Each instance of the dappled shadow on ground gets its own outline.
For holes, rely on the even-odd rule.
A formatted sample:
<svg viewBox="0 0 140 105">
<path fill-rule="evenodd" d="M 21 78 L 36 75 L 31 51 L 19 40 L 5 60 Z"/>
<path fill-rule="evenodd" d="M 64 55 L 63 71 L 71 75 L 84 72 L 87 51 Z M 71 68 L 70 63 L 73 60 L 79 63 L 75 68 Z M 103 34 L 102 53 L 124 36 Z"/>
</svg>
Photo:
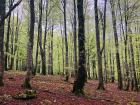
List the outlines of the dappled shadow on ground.
<svg viewBox="0 0 140 105">
<path fill-rule="evenodd" d="M 17 93 L 25 91 L 21 86 L 23 82 L 25 73 L 13 72 L 6 72 L 4 78 L 5 85 L 4 87 L 0 87 L 0 105 L 119 105 L 132 105 L 130 104 L 140 105 L 140 93 L 136 92 L 132 92 L 120 91 L 117 89 L 117 86 L 118 85 L 109 83 L 105 85 L 106 89 L 105 91 L 98 91 L 96 90 L 98 82 L 96 81 L 91 80 L 87 82 L 85 88 L 86 96 L 84 97 L 79 97 L 75 96 L 71 93 L 73 80 L 72 78 L 68 83 L 63 81 L 63 78 L 59 76 L 39 76 L 33 77 L 31 82 L 34 90 L 36 90 L 37 94 L 37 97 L 33 99 L 27 100 L 17 100 L 12 98 L 13 95 Z"/>
</svg>

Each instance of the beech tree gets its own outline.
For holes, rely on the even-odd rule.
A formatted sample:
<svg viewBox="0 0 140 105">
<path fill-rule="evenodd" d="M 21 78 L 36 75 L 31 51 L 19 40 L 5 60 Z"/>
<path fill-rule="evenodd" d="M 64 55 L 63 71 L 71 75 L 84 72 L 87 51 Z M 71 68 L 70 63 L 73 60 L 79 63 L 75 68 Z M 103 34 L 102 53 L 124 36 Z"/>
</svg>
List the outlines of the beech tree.
<svg viewBox="0 0 140 105">
<path fill-rule="evenodd" d="M 83 10 L 83 0 L 77 0 L 78 17 L 78 41 L 79 49 L 78 47 L 79 53 L 79 58 L 78 62 L 79 62 L 78 66 L 78 70 L 75 81 L 73 87 L 73 91 L 71 91 L 77 95 L 84 95 L 84 87 L 86 80 L 87 76 L 86 67 L 85 68 L 86 63 L 85 48 L 85 24 L 84 26 L 85 22 Z"/>
<path fill-rule="evenodd" d="M 67 14 L 66 16 L 67 11 L 66 13 L 67 0 L 62 0 L 63 4 L 63 8 L 64 22 L 64 27 L 65 41 L 65 48 L 66 52 L 65 57 L 65 68 L 66 72 L 65 70 L 66 75 L 65 73 L 66 77 L 66 81 L 70 80 L 69 79 L 69 70 L 68 72 L 69 63 L 68 50 L 68 40 L 67 36 L 68 38 L 67 31 L 67 19 L 66 18 Z"/>
<path fill-rule="evenodd" d="M 0 86 L 3 86 L 4 85 L 3 81 L 4 69 L 4 30 L 5 20 L 11 13 L 21 2 L 23 0 L 20 0 L 13 5 L 8 11 L 7 13 L 5 9 L 6 9 L 6 4 L 5 0 L 1 0 L 0 3 Z"/>
<path fill-rule="evenodd" d="M 77 17 L 76 19 L 77 13 L 76 4 L 76 0 L 73 0 L 73 4 L 74 10 L 73 8 L 74 12 L 73 10 L 74 14 L 73 19 L 73 29 L 74 43 L 74 62 L 75 76 L 77 73 L 77 65 L 78 67 L 77 58 Z"/>
<path fill-rule="evenodd" d="M 5 15 L 5 0 L 1 0 L 0 3 L 0 86 L 3 86 L 4 85 L 3 80 L 4 66 L 4 61 L 3 63 L 4 57 L 4 48 L 3 50 L 4 46 L 4 26 L 5 22 L 1 19 L 3 19 Z"/>
<path fill-rule="evenodd" d="M 10 28 L 11 24 L 10 26 L 11 22 L 11 13 L 10 13 L 8 18 L 8 22 L 7 33 L 6 42 L 5 46 L 7 54 L 9 51 L 9 46 L 10 32 Z M 6 53 L 5 58 L 5 70 L 8 70 L 8 67 L 7 69 L 8 65 L 8 57 Z M 9 10 L 11 8 L 13 4 L 13 0 L 9 0 Z"/>
<path fill-rule="evenodd" d="M 98 9 L 97 3 L 98 5 L 98 0 L 95 0 L 94 4 L 95 16 L 95 23 L 96 37 L 96 44 L 97 52 L 98 66 L 98 72 L 99 84 L 98 89 L 100 89 L 104 90 L 103 76 L 102 67 L 102 52 L 100 44 L 100 38 L 99 25 Z"/>
<path fill-rule="evenodd" d="M 123 89 L 122 75 L 121 67 L 120 60 L 119 47 L 118 37 L 117 28 L 116 20 L 115 9 L 115 0 L 110 0 L 111 9 L 112 17 L 113 28 L 114 36 L 116 51 L 116 62 L 118 74 L 118 87 L 120 90 Z"/>
<path fill-rule="evenodd" d="M 34 0 L 30 0 L 29 2 L 30 12 L 30 21 L 29 36 L 28 44 L 27 53 L 27 72 L 26 77 L 24 81 L 23 86 L 25 88 L 31 88 L 31 86 L 30 81 L 33 69 L 33 52 L 34 38 L 34 27 L 35 19 L 34 4 Z"/>
</svg>

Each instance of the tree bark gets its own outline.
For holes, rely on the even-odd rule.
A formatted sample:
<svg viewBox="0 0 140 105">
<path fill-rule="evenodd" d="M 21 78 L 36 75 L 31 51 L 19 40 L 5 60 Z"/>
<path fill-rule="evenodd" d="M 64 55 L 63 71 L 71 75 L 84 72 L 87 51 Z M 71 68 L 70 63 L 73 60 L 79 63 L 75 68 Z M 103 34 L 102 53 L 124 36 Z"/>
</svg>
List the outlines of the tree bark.
<svg viewBox="0 0 140 105">
<path fill-rule="evenodd" d="M 84 89 L 83 91 L 85 83 L 86 82 L 87 74 L 85 66 L 86 66 L 86 62 L 85 49 L 85 24 L 84 24 L 85 22 L 83 10 L 83 0 L 77 0 L 78 16 L 78 37 L 79 53 L 79 61 L 78 72 L 76 76 L 76 79 L 73 86 L 73 90 L 72 92 L 77 95 L 84 95 Z"/>
<path fill-rule="evenodd" d="M 36 71 L 38 73 L 40 73 L 40 69 L 38 67 L 38 58 L 39 46 L 39 35 L 38 33 L 37 39 L 37 43 L 36 47 L 37 45 L 36 51 L 35 64 L 35 69 L 34 67 L 33 75 L 36 75 Z"/>
<path fill-rule="evenodd" d="M 53 34 L 54 28 L 53 24 L 52 26 L 51 38 L 51 42 L 49 44 L 49 60 L 48 64 L 49 62 L 48 69 L 48 73 L 49 75 L 53 75 L 53 36 L 54 32 Z"/>
<path fill-rule="evenodd" d="M 28 44 L 27 53 L 27 72 L 26 77 L 24 81 L 23 86 L 25 88 L 31 88 L 31 86 L 30 82 L 33 69 L 33 52 L 34 38 L 34 27 L 35 19 L 34 4 L 34 0 L 30 0 L 29 2 L 30 12 L 30 21 L 29 36 Z"/>
<path fill-rule="evenodd" d="M 4 86 L 3 78 L 4 72 L 4 47 L 3 49 L 4 43 L 4 27 L 5 23 L 6 22 L 2 21 L 1 22 L 2 18 L 4 18 L 5 14 L 5 4 L 6 6 L 5 0 L 1 0 L 0 2 L 0 86 Z"/>
<path fill-rule="evenodd" d="M 45 75 L 46 75 L 46 56 L 44 52 L 45 52 L 42 46 L 42 2 L 43 4 L 42 0 L 40 0 L 39 5 L 39 19 L 38 28 L 39 40 L 39 44 L 41 56 L 42 64 L 42 73 L 40 74 Z"/>
<path fill-rule="evenodd" d="M 67 32 L 67 25 L 66 12 L 66 0 L 63 0 L 63 4 L 64 14 L 64 27 L 65 41 L 65 48 L 66 52 L 65 59 L 65 74 L 66 76 L 65 81 L 68 81 L 69 79 L 69 73 L 68 69 L 69 65 L 68 50 L 68 45 Z"/>
<path fill-rule="evenodd" d="M 10 68 L 8 69 L 13 70 L 14 62 L 14 56 L 13 58 L 14 54 L 14 38 L 15 32 L 14 34 L 15 30 L 14 28 L 15 24 L 14 19 L 15 21 L 14 12 L 12 15 L 12 24 L 11 37 L 11 50 L 10 54 L 11 52 L 11 57 Z"/>
<path fill-rule="evenodd" d="M 9 45 L 10 33 L 11 29 L 10 31 L 11 18 L 11 13 L 10 13 L 8 18 L 8 22 L 7 33 L 6 42 L 5 46 L 6 52 L 7 53 L 9 53 Z M 8 55 L 6 54 L 5 57 L 5 69 L 7 72 L 8 68 Z M 11 8 L 12 4 L 12 0 L 9 0 L 9 10 Z"/>
<path fill-rule="evenodd" d="M 117 65 L 118 77 L 118 87 L 120 90 L 123 89 L 122 77 L 122 73 L 121 69 L 120 60 L 119 47 L 118 37 L 117 30 L 116 22 L 115 9 L 114 4 L 115 6 L 114 0 L 110 0 L 111 9 L 112 17 L 113 26 L 114 36 L 116 51 L 116 61 Z"/>
<path fill-rule="evenodd" d="M 74 0 L 73 1 L 74 5 L 73 3 L 74 7 L 74 17 L 73 22 L 74 24 L 73 28 L 74 26 L 73 36 L 74 34 L 74 63 L 75 75 L 77 74 L 77 65 L 78 67 L 77 58 L 77 24 L 76 13 L 77 15 L 76 8 L 76 1 Z"/>
<path fill-rule="evenodd" d="M 131 57 L 132 67 L 132 80 L 134 83 L 134 91 L 138 91 L 138 83 L 136 75 L 135 64 L 134 52 L 133 47 L 132 40 L 132 36 L 129 36 L 130 48 Z"/>
<path fill-rule="evenodd" d="M 98 76 L 99 82 L 97 90 L 98 89 L 104 90 L 105 89 L 104 86 L 103 79 L 102 66 L 102 54 L 100 46 L 100 38 L 99 25 L 98 12 L 98 8 L 97 3 L 98 5 L 98 0 L 95 0 L 94 3 L 95 17 L 95 22 L 96 36 L 96 44 L 97 52 L 98 66 Z"/>
</svg>

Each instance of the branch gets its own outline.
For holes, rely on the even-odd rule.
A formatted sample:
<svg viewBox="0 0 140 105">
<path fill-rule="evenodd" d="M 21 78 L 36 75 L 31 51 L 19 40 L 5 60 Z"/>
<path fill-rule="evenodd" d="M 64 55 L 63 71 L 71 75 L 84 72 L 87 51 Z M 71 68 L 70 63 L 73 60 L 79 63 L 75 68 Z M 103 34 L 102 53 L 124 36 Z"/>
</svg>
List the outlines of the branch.
<svg viewBox="0 0 140 105">
<path fill-rule="evenodd" d="M 5 15 L 3 20 L 5 20 L 11 13 L 22 1 L 23 0 L 19 0 L 16 4 L 13 5 Z"/>
</svg>

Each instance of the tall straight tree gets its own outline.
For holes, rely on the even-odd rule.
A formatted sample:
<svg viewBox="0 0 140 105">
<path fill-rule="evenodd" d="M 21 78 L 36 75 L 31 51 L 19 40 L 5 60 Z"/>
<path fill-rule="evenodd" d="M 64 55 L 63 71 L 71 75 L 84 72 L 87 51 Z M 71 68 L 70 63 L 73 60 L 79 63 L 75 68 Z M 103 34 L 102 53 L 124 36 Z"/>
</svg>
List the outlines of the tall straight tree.
<svg viewBox="0 0 140 105">
<path fill-rule="evenodd" d="M 138 88 L 138 84 L 136 72 L 135 65 L 135 61 L 134 50 L 133 46 L 132 42 L 133 44 L 132 40 L 132 36 L 130 34 L 129 38 L 130 46 L 130 52 L 131 56 L 130 54 L 131 58 L 131 64 L 132 62 L 131 73 L 132 73 L 131 76 L 132 74 L 131 80 L 132 78 L 131 82 L 132 86 L 131 84 L 132 87 L 132 90 L 136 91 L 140 90 Z M 129 29 L 131 33 L 132 33 L 131 29 Z M 133 86 L 134 86 L 134 87 L 133 88 Z"/>
<path fill-rule="evenodd" d="M 5 22 L 1 20 L 4 18 L 5 14 L 5 0 L 1 0 L 0 3 L 0 86 L 3 86 L 4 85 L 3 80 L 4 66 L 4 61 L 3 63 L 4 59 L 4 51 L 3 47 L 4 43 L 4 26 Z"/>
<path fill-rule="evenodd" d="M 19 39 L 19 30 L 20 26 L 19 17 L 19 11 L 17 11 L 17 17 L 16 24 L 15 37 L 15 44 L 17 44 Z M 18 70 L 18 47 L 19 46 L 15 45 L 14 50 L 14 57 L 16 54 L 16 70 Z"/>
<path fill-rule="evenodd" d="M 23 0 L 20 0 L 16 3 L 9 9 L 7 13 L 5 13 L 6 5 L 6 4 L 5 0 L 1 0 L 0 3 L 0 86 L 3 86 L 4 85 L 3 81 L 4 67 L 4 51 L 3 46 L 4 48 L 3 44 L 4 46 L 4 30 L 5 20 L 11 13 L 21 2 Z"/>
<path fill-rule="evenodd" d="M 83 91 L 85 83 L 86 82 L 87 74 L 85 66 L 86 64 L 85 48 L 85 24 L 84 24 L 85 22 L 83 10 L 83 0 L 77 0 L 78 16 L 78 36 L 79 52 L 79 62 L 78 71 L 76 77 L 76 79 L 73 86 L 73 90 L 72 92 L 77 95 L 84 95 L 84 89 Z"/>
<path fill-rule="evenodd" d="M 77 74 L 77 65 L 78 67 L 77 60 L 77 24 L 76 13 L 77 15 L 76 8 L 76 0 L 73 0 L 74 10 L 74 15 L 73 22 L 73 26 L 74 30 L 73 28 L 74 41 L 74 63 L 75 75 Z"/>
<path fill-rule="evenodd" d="M 105 41 L 106 37 L 106 12 L 107 0 L 105 0 L 104 3 L 104 10 L 103 23 L 103 42 L 104 56 L 104 67 L 105 65 L 104 69 L 105 77 L 105 82 L 107 82 L 107 62 L 106 58 L 107 60 L 106 55 L 106 45 Z"/>
<path fill-rule="evenodd" d="M 98 11 L 98 7 L 97 3 L 98 5 L 98 0 L 95 0 L 94 3 L 95 18 L 95 22 L 96 36 L 96 42 L 97 52 L 98 66 L 98 74 L 99 82 L 98 89 L 100 89 L 104 90 L 103 76 L 102 69 L 102 54 L 100 44 L 100 38 L 99 25 Z"/>
<path fill-rule="evenodd" d="M 38 69 L 38 59 L 39 47 L 39 35 L 38 33 L 37 38 L 36 50 L 35 63 L 35 67 L 33 73 L 33 75 L 36 75 L 36 72 L 40 73 L 40 69 Z"/>
<path fill-rule="evenodd" d="M 34 0 L 30 0 L 29 2 L 30 12 L 30 21 L 29 36 L 28 44 L 27 53 L 27 72 L 25 80 L 23 84 L 23 87 L 26 88 L 31 88 L 31 86 L 30 81 L 33 69 L 33 52 L 34 38 L 34 27 L 35 19 L 34 4 Z"/>
<path fill-rule="evenodd" d="M 101 57 L 102 55 L 104 56 L 104 81 L 107 82 L 107 58 L 106 58 L 106 40 L 105 40 L 106 39 L 106 5 L 107 5 L 107 0 L 104 1 L 104 11 L 103 12 L 101 10 L 98 9 L 99 10 L 99 14 L 100 14 L 101 22 L 102 23 L 102 31 L 104 31 L 102 32 L 103 33 L 103 46 L 101 50 Z M 103 52 L 104 52 L 104 53 Z M 103 55 L 104 54 L 104 55 Z"/>
<path fill-rule="evenodd" d="M 11 59 L 10 62 L 11 60 L 10 65 L 9 69 L 12 70 L 13 70 L 14 64 L 14 56 L 13 58 L 14 52 L 14 44 L 15 30 L 15 17 L 13 12 L 12 15 L 12 20 L 11 24 L 12 22 L 11 33 L 11 39 L 10 37 L 11 41 L 11 52 L 10 50 L 11 55 L 12 55 L 10 59 Z"/>
<path fill-rule="evenodd" d="M 115 9 L 115 0 L 110 0 L 111 9 L 112 17 L 113 26 L 114 36 L 116 51 L 116 61 L 117 65 L 118 77 L 118 87 L 120 90 L 123 89 L 122 76 L 121 68 L 120 61 L 119 47 L 118 37 L 117 30 L 116 18 Z"/>
<path fill-rule="evenodd" d="M 61 16 L 60 18 L 60 26 L 62 41 L 61 39 L 62 45 L 61 47 L 62 51 L 62 60 L 63 70 L 63 74 L 62 72 L 63 76 L 65 71 L 64 68 L 64 41 L 62 28 Z"/>
<path fill-rule="evenodd" d="M 48 4 L 49 4 L 48 0 L 46 0 L 46 11 L 45 9 L 46 13 L 46 15 L 45 19 L 46 17 L 45 22 L 45 26 L 44 39 L 44 43 L 43 47 L 44 53 L 43 51 L 44 54 L 44 58 L 45 56 L 44 60 L 45 68 L 46 66 L 46 47 L 47 39 L 47 35 L 48 21 Z M 45 71 L 46 71 L 46 70 L 45 69 Z"/>
<path fill-rule="evenodd" d="M 10 30 L 11 18 L 11 14 L 10 12 L 8 19 L 7 33 L 6 41 L 5 48 L 6 52 L 7 54 L 9 52 L 9 44 L 10 34 Z M 6 54 L 5 57 L 5 70 L 8 70 L 8 67 L 7 69 L 8 65 L 8 55 Z M 9 0 L 9 10 L 12 6 L 13 0 Z"/>
<path fill-rule="evenodd" d="M 63 11 L 64 15 L 64 27 L 65 41 L 65 47 L 66 51 L 65 60 L 65 68 L 66 72 L 65 70 L 66 76 L 66 81 L 70 80 L 69 79 L 69 73 L 68 68 L 69 64 L 68 59 L 69 61 L 68 54 L 68 45 L 67 32 L 67 25 L 66 12 L 66 0 L 63 0 L 63 7 L 64 13 Z"/>
<path fill-rule="evenodd" d="M 41 54 L 42 64 L 42 73 L 40 74 L 46 75 L 46 58 L 45 49 L 43 49 L 42 44 L 42 16 L 43 12 L 42 14 L 43 10 L 43 6 L 42 8 L 43 2 L 44 1 L 40 0 L 39 5 L 39 20 L 38 27 L 39 41 L 39 45 Z"/>
<path fill-rule="evenodd" d="M 50 35 L 50 39 L 51 41 L 49 43 L 49 51 L 48 64 L 49 64 L 48 67 L 48 73 L 49 75 L 53 75 L 53 42 L 54 30 L 54 26 L 52 21 L 52 27 Z"/>
</svg>

